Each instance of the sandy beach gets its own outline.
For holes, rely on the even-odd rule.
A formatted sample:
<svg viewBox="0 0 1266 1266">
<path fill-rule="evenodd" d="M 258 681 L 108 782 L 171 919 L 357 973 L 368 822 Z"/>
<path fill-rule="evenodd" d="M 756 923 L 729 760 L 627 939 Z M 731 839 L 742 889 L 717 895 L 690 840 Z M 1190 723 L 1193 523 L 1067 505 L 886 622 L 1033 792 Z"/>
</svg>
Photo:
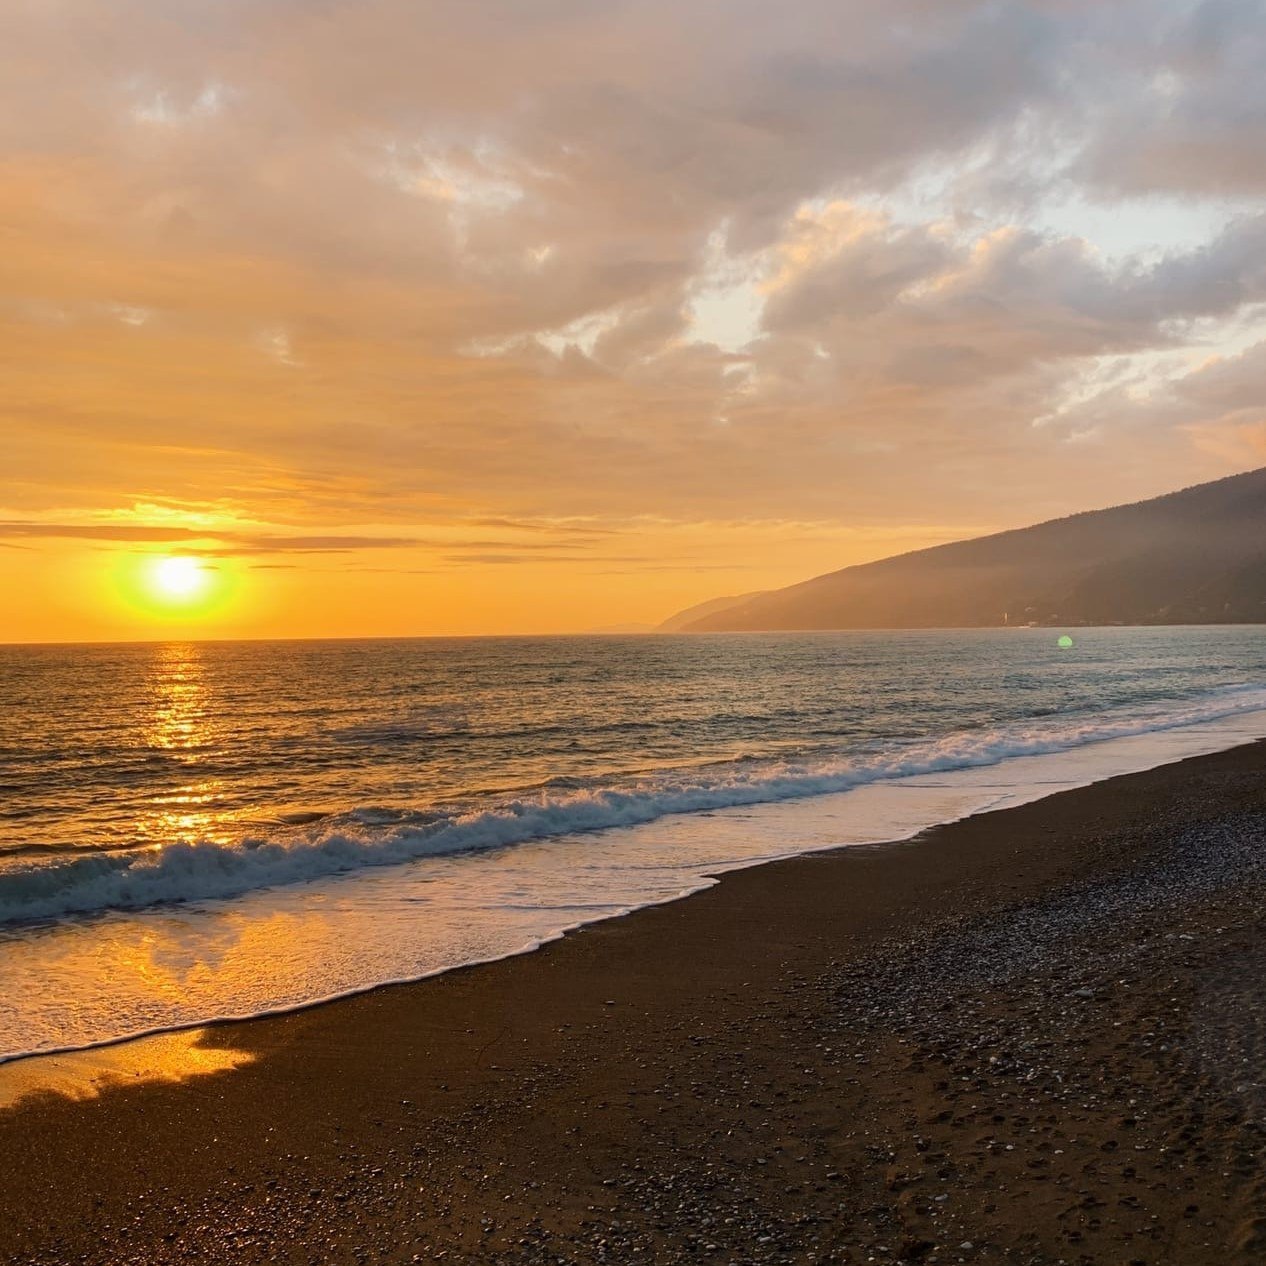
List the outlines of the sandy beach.
<svg viewBox="0 0 1266 1266">
<path fill-rule="evenodd" d="M 1261 744 L 1121 778 L 935 830 L 912 842 L 817 854 L 728 875 L 708 892 L 583 930 L 536 953 L 287 1015 L 60 1060 L 26 1061 L 0 1069 L 0 1262 L 8 1263 L 751 1262 L 1225 1263 L 1258 1261 L 1266 1251 L 1266 1006 L 1266 777 L 1266 745 Z"/>
</svg>

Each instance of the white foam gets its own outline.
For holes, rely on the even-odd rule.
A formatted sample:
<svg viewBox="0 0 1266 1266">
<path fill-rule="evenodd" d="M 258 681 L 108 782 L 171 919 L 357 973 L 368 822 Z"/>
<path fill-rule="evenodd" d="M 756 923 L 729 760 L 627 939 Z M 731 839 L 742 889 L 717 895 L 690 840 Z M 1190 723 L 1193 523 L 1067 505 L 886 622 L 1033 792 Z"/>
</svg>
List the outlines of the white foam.
<svg viewBox="0 0 1266 1266">
<path fill-rule="evenodd" d="M 983 756 L 991 740 L 960 738 L 955 766 L 948 752 L 919 754 L 922 767 L 809 798 L 801 791 L 789 803 L 736 805 L 587 834 L 530 839 L 516 847 L 438 854 L 420 865 L 362 867 L 352 874 L 243 894 L 238 900 L 121 912 L 36 930 L 12 929 L 0 939 L 0 977 L 6 984 L 0 1014 L 0 1058 L 101 1044 L 130 1036 L 276 1012 L 530 950 L 578 926 L 697 891 L 727 871 L 798 853 L 910 837 L 930 826 L 1266 736 L 1261 695 L 1241 690 L 1235 703 L 1256 701 L 1256 710 L 1223 705 L 1218 719 L 1194 719 L 1140 732 L 1141 719 L 1114 721 L 1131 732 L 1073 745 L 1068 731 L 1061 749 L 1020 754 Z"/>
<path fill-rule="evenodd" d="M 341 815 L 275 840 L 175 843 L 157 849 L 66 857 L 22 857 L 0 868 L 0 923 L 53 919 L 67 915 L 141 909 L 163 903 L 226 899 L 255 891 L 428 858 L 500 848 L 572 834 L 649 823 L 667 816 L 825 795 L 913 775 L 992 766 L 1014 757 L 1066 751 L 1115 738 L 1163 731 L 1266 709 L 1266 689 L 1250 685 L 1226 688 L 1194 700 L 1064 721 L 1050 718 L 923 741 L 880 755 L 826 759 L 805 763 L 763 761 L 663 774 L 628 785 L 536 794 L 414 823 L 368 810 Z"/>
</svg>

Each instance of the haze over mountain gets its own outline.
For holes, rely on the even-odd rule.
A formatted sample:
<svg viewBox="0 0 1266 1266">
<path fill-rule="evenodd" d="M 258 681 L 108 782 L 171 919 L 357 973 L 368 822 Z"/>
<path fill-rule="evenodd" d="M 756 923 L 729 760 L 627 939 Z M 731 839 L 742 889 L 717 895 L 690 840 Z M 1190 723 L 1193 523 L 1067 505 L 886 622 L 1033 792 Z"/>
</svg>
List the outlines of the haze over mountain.
<svg viewBox="0 0 1266 1266">
<path fill-rule="evenodd" d="M 959 627 L 1036 624 L 1044 625 L 1266 622 L 1266 472 L 1264 468 L 1133 504 L 1085 513 L 975 539 L 925 549 L 823 575 L 786 588 L 732 602 L 683 622 L 679 614 L 660 627 L 691 632 L 813 629 Z"/>
<path fill-rule="evenodd" d="M 738 595 L 733 595 L 715 598 L 697 604 L 678 612 L 661 623 L 656 631 L 663 632 L 677 632 L 686 630 L 692 625 L 706 618 L 765 596 L 767 591 L 759 591 Z"/>
</svg>

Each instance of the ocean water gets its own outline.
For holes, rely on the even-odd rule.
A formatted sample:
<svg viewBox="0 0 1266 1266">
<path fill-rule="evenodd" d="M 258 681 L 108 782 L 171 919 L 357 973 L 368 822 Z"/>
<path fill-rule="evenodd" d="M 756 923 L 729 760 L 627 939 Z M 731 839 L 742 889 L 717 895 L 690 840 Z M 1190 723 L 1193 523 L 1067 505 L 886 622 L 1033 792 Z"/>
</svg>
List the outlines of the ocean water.
<svg viewBox="0 0 1266 1266">
<path fill-rule="evenodd" d="M 1061 647 L 1056 629 L 692 637 L 585 637 L 0 648 L 0 1058 L 281 1009 L 532 948 L 566 929 L 698 889 L 725 870 L 811 849 L 907 837 L 935 823 L 1266 735 L 1266 628 L 1076 629 Z"/>
</svg>

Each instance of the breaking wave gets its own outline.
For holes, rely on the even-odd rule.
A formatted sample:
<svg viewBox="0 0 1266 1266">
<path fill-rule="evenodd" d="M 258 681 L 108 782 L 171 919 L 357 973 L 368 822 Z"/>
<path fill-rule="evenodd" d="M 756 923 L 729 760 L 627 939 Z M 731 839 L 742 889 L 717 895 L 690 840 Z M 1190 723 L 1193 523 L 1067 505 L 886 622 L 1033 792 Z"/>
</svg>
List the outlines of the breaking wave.
<svg viewBox="0 0 1266 1266">
<path fill-rule="evenodd" d="M 554 788 L 442 812 L 406 812 L 368 808 L 326 817 L 281 839 L 245 838 L 235 843 L 183 842 L 150 849 L 113 852 L 86 849 L 72 857 L 21 853 L 0 868 L 0 925 L 175 903 L 229 898 L 259 889 L 316 880 L 369 867 L 400 864 L 430 857 L 499 848 L 552 837 L 641 824 L 666 816 L 842 792 L 861 785 L 908 776 L 992 765 L 1014 757 L 1058 752 L 1100 741 L 1172 729 L 1266 709 L 1266 689 L 1254 685 L 1229 686 L 1197 699 L 1075 719 L 1032 721 L 911 742 L 882 752 L 798 761 L 752 760 L 685 771 L 667 772 L 618 785 Z"/>
</svg>

